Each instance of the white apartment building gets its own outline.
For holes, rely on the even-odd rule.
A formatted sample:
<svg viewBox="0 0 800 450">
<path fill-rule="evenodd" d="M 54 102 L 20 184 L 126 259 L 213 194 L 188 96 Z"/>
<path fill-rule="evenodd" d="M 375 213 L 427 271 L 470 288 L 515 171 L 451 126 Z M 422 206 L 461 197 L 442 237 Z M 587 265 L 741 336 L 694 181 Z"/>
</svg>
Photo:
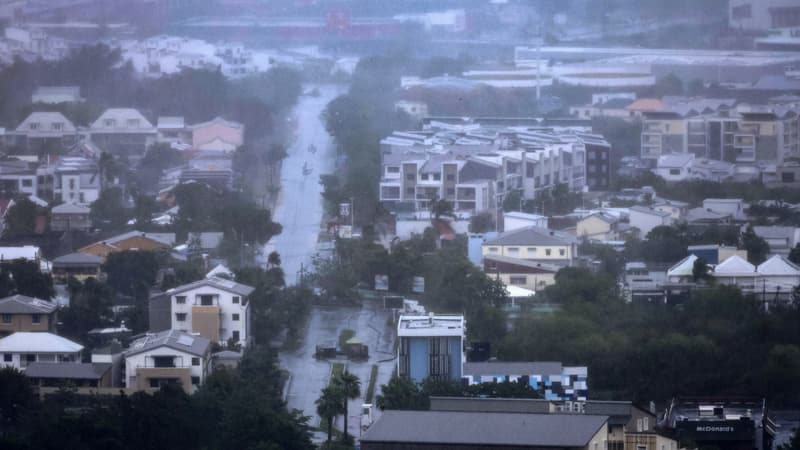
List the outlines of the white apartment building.
<svg viewBox="0 0 800 450">
<path fill-rule="evenodd" d="M 212 341 L 225 345 L 228 341 L 239 342 L 246 346 L 252 342 L 250 323 L 251 319 L 250 312 L 249 295 L 254 291 L 253 287 L 224 279 L 212 277 L 174 288 L 165 293 L 170 296 L 170 316 L 171 329 L 200 335 Z"/>
</svg>

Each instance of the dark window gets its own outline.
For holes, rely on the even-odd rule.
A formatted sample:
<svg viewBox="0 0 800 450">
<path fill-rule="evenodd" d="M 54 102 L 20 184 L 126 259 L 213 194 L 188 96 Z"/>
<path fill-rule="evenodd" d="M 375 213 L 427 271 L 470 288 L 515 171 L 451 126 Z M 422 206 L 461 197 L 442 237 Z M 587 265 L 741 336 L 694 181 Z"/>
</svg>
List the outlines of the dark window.
<svg viewBox="0 0 800 450">
<path fill-rule="evenodd" d="M 526 284 L 527 280 L 526 276 L 511 276 L 510 279 L 510 284 L 515 285 L 522 285 Z"/>
<path fill-rule="evenodd" d="M 33 324 L 40 324 L 41 322 L 41 315 L 39 314 L 32 314 L 31 319 Z"/>
<path fill-rule="evenodd" d="M 160 384 L 159 379 L 155 378 L 151 378 L 150 380 L 149 378 L 149 386 L 152 388 L 159 388 Z"/>
<path fill-rule="evenodd" d="M 447 174 L 446 176 L 446 180 L 449 181 L 454 181 L 455 179 L 455 175 L 453 174 Z"/>
<path fill-rule="evenodd" d="M 25 355 L 25 360 L 28 362 L 35 362 L 36 360 L 36 355 L 34 354 L 29 354 Z"/>
<path fill-rule="evenodd" d="M 795 182 L 795 173 L 793 172 L 782 172 L 781 175 L 781 181 L 785 183 L 791 183 Z"/>
<path fill-rule="evenodd" d="M 32 180 L 30 179 L 23 179 L 22 182 L 22 186 L 25 187 L 31 187 L 32 185 Z"/>
<path fill-rule="evenodd" d="M 186 302 L 186 296 L 176 296 L 176 303 L 179 304 L 185 304 Z"/>
<path fill-rule="evenodd" d="M 530 178 L 534 176 L 535 170 L 535 165 L 532 163 L 526 163 L 526 177 Z"/>
<path fill-rule="evenodd" d="M 447 188 L 447 190 L 446 191 L 448 196 L 455 195 L 455 189 L 453 188 Z"/>
<path fill-rule="evenodd" d="M 235 321 L 239 321 L 240 319 L 240 315 L 235 313 L 233 314 L 232 315 L 232 320 Z"/>
<path fill-rule="evenodd" d="M 158 368 L 162 368 L 175 367 L 174 358 L 173 356 L 153 356 L 154 367 Z"/>
<path fill-rule="evenodd" d="M 233 296 L 232 299 L 232 303 L 235 304 L 239 304 L 240 302 L 240 297 L 238 296 Z"/>
<path fill-rule="evenodd" d="M 395 166 L 388 166 L 387 168 L 387 172 L 390 173 L 399 173 L 399 167 Z"/>
<path fill-rule="evenodd" d="M 441 175 L 440 173 L 437 173 L 433 174 L 433 179 L 436 181 L 440 181 L 441 179 Z"/>
<path fill-rule="evenodd" d="M 10 324 L 12 321 L 12 315 L 10 314 L 2 314 L 2 322 L 5 324 Z"/>
<path fill-rule="evenodd" d="M 416 177 L 416 175 L 412 173 L 407 173 L 406 175 L 406 179 L 409 181 L 415 181 Z"/>
<path fill-rule="evenodd" d="M 4 362 L 12 362 L 13 356 L 13 355 L 9 353 L 5 353 L 4 356 Z"/>
<path fill-rule="evenodd" d="M 200 364 L 200 358 L 196 357 L 191 358 L 192 366 L 199 366 Z"/>
<path fill-rule="evenodd" d="M 412 187 L 408 187 L 406 190 L 407 194 L 410 195 L 414 195 L 414 188 Z"/>
<path fill-rule="evenodd" d="M 213 295 L 200 295 L 200 304 L 203 306 L 213 306 Z"/>
<path fill-rule="evenodd" d="M 240 334 L 238 330 L 236 330 L 232 332 L 232 337 L 234 342 L 238 342 L 240 339 Z"/>
<path fill-rule="evenodd" d="M 191 379 L 192 386 L 193 385 L 199 385 L 200 383 L 200 378 L 196 376 L 192 376 Z"/>
<path fill-rule="evenodd" d="M 680 173 L 680 169 L 670 169 L 669 171 L 670 175 L 679 175 Z"/>
<path fill-rule="evenodd" d="M 186 319 L 187 314 L 185 313 L 176 313 L 176 320 L 179 321 L 185 321 Z"/>
</svg>

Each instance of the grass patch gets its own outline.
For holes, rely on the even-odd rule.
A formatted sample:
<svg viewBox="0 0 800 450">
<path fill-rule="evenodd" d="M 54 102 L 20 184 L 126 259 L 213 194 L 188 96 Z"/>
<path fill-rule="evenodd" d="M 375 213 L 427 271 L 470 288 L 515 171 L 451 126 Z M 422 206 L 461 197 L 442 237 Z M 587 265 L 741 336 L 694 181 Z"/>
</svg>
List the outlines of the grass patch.
<svg viewBox="0 0 800 450">
<path fill-rule="evenodd" d="M 343 350 L 347 341 L 355 336 L 356 332 L 350 329 L 345 329 L 340 332 L 338 342 L 340 352 L 342 350 Z"/>
<path fill-rule="evenodd" d="M 334 363 L 332 367 L 330 384 L 331 383 L 332 383 L 334 379 L 338 378 L 344 371 L 345 367 L 346 366 L 342 363 Z"/>
<path fill-rule="evenodd" d="M 365 401 L 367 403 L 372 403 L 373 398 L 377 379 L 378 371 L 378 365 L 373 364 L 371 368 L 371 372 L 368 387 L 366 392 Z"/>
</svg>

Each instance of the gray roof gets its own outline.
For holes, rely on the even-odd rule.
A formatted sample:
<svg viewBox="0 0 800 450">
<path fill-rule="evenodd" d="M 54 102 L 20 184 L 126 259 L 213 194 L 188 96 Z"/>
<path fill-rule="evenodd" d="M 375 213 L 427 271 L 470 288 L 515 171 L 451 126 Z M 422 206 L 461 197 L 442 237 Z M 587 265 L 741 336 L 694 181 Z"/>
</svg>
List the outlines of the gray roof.
<svg viewBox="0 0 800 450">
<path fill-rule="evenodd" d="M 57 257 L 52 262 L 53 266 L 62 266 L 79 265 L 83 266 L 88 265 L 100 265 L 104 262 L 102 258 L 94 255 L 76 252 Z"/>
<path fill-rule="evenodd" d="M 629 208 L 630 211 L 638 212 L 640 213 L 649 214 L 661 217 L 666 217 L 670 216 L 670 213 L 665 212 L 653 209 L 648 207 L 642 206 L 634 206 Z"/>
<path fill-rule="evenodd" d="M 27 377 L 34 378 L 74 379 L 85 380 L 83 379 L 98 380 L 107 372 L 111 369 L 112 363 L 53 363 L 35 362 L 27 365 L 24 373 Z"/>
<path fill-rule="evenodd" d="M 150 233 L 135 230 L 106 239 L 102 242 L 109 244 L 114 244 L 118 242 L 123 241 L 132 237 L 139 236 L 143 237 L 171 246 L 175 244 L 175 233 Z"/>
<path fill-rule="evenodd" d="M 175 295 L 194 289 L 201 287 L 208 286 L 212 287 L 243 296 L 248 296 L 255 288 L 251 286 L 220 278 L 212 277 L 184 285 L 168 290 L 167 292 L 170 296 Z"/>
<path fill-rule="evenodd" d="M 436 411 L 384 411 L 382 415 L 366 432 L 361 439 L 362 442 L 427 443 L 435 444 L 524 446 L 529 447 L 585 447 L 607 421 L 608 417 L 592 415 L 536 414 Z"/>
<path fill-rule="evenodd" d="M 498 262 L 516 265 L 546 271 L 556 272 L 562 268 L 560 265 L 553 264 L 554 260 L 547 260 L 547 263 L 534 260 L 517 258 L 498 255 L 487 254 L 483 256 L 483 260 L 490 260 Z"/>
<path fill-rule="evenodd" d="M 440 397 L 432 396 L 430 399 L 430 410 L 435 411 L 487 412 L 518 413 L 551 413 L 552 401 L 543 399 L 491 398 L 467 397 Z"/>
<path fill-rule="evenodd" d="M 576 237 L 560 232 L 537 227 L 527 227 L 503 233 L 494 239 L 486 241 L 483 245 L 488 246 L 504 246 L 509 245 L 532 246 L 562 246 L 569 245 L 576 242 Z"/>
<path fill-rule="evenodd" d="M 212 356 L 216 359 L 229 359 L 234 360 L 232 359 L 238 360 L 242 358 L 242 353 L 228 350 L 224 350 L 213 354 Z"/>
<path fill-rule="evenodd" d="M 71 203 L 65 203 L 54 207 L 51 211 L 52 214 L 90 214 L 90 208 L 83 206 L 78 205 Z"/>
<path fill-rule="evenodd" d="M 561 375 L 563 371 L 563 367 L 561 362 L 469 362 L 464 364 L 463 371 L 464 375 L 479 376 L 523 375 Z"/>
<path fill-rule="evenodd" d="M 58 306 L 54 303 L 49 301 L 22 295 L 15 295 L 0 299 L 0 313 L 7 314 L 51 314 Z"/>
<path fill-rule="evenodd" d="M 161 347 L 166 347 L 202 357 L 210 349 L 210 340 L 204 337 L 190 334 L 176 330 L 167 330 L 160 332 L 146 335 L 143 337 L 132 342 L 129 349 L 125 353 L 126 357 L 132 356 L 141 353 Z"/>
</svg>

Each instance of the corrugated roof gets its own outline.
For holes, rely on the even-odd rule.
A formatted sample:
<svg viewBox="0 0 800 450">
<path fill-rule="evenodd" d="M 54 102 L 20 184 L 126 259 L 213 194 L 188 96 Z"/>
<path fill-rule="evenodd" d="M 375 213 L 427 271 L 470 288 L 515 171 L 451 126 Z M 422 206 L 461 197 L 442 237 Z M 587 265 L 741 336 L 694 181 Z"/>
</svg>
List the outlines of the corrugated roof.
<svg viewBox="0 0 800 450">
<path fill-rule="evenodd" d="M 660 111 L 666 109 L 667 105 L 658 99 L 650 98 L 643 98 L 634 101 L 624 108 L 627 110 L 636 111 Z"/>
<path fill-rule="evenodd" d="M 99 380 L 107 372 L 111 369 L 112 363 L 53 363 L 35 362 L 27 364 L 24 373 L 27 377 L 32 378 L 69 379 L 83 380 L 87 379 L 92 380 Z"/>
<path fill-rule="evenodd" d="M 796 276 L 800 275 L 800 268 L 785 257 L 781 255 L 773 255 L 772 257 L 758 266 L 756 270 L 759 274 L 766 275 L 779 275 Z"/>
<path fill-rule="evenodd" d="M 467 445 L 477 446 L 486 445 L 498 445 L 536 447 L 585 447 L 608 420 L 607 416 L 585 415 L 497 413 L 440 411 L 384 411 L 382 415 L 366 432 L 361 438 L 362 442 L 418 443 Z"/>
<path fill-rule="evenodd" d="M 0 340 L 0 353 L 74 353 L 83 350 L 83 346 L 67 339 L 51 333 L 43 332 L 16 332 Z"/>
<path fill-rule="evenodd" d="M 719 264 L 714 269 L 714 275 L 720 275 L 745 274 L 755 274 L 755 266 L 737 255 L 733 255 L 728 258 Z"/>
<path fill-rule="evenodd" d="M 486 241 L 483 245 L 488 246 L 524 245 L 531 246 L 563 246 L 570 245 L 576 241 L 575 237 L 564 233 L 537 227 L 526 227 L 503 233 L 494 239 Z"/>
<path fill-rule="evenodd" d="M 56 214 L 86 214 L 90 213 L 90 208 L 74 204 L 75 203 L 65 203 L 52 208 L 51 213 Z"/>
<path fill-rule="evenodd" d="M 0 299 L 0 313 L 7 314 L 50 314 L 57 308 L 56 304 L 49 301 L 22 295 L 15 295 Z"/>
<path fill-rule="evenodd" d="M 247 296 L 254 291 L 254 287 L 221 278 L 211 277 L 191 283 L 173 288 L 167 291 L 170 296 L 179 294 L 191 290 L 206 286 L 212 287 L 229 292 L 244 296 Z"/>
<path fill-rule="evenodd" d="M 102 264 L 103 260 L 101 257 L 84 253 L 76 252 L 57 257 L 52 262 L 54 266 L 80 264 L 78 265 Z"/>
</svg>

